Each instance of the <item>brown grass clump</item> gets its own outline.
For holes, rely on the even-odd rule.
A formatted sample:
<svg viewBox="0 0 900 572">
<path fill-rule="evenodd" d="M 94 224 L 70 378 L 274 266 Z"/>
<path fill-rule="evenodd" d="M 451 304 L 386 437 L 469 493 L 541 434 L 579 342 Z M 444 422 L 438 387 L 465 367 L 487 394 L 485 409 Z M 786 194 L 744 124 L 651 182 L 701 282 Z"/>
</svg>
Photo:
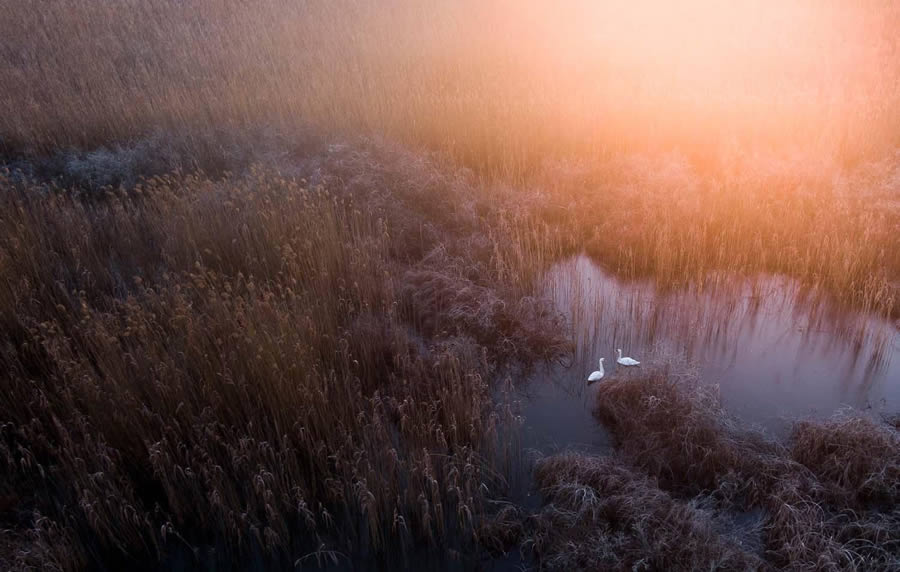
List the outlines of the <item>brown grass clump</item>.
<svg viewBox="0 0 900 572">
<path fill-rule="evenodd" d="M 826 488 L 828 493 L 848 506 L 864 508 L 883 506 L 896 506 L 900 500 L 900 435 L 894 427 L 862 417 L 847 416 L 836 418 L 824 423 L 806 421 L 795 424 L 792 433 L 792 457 L 812 471 Z"/>
<path fill-rule="evenodd" d="M 462 277 L 434 269 L 421 269 L 408 272 L 404 277 L 404 286 L 401 294 L 416 317 L 416 325 L 426 334 L 456 335 L 465 332 L 474 337 L 477 342 L 490 349 L 493 353 L 528 361 L 529 357 L 545 359 L 557 356 L 564 351 L 566 346 L 560 344 L 550 345 L 544 344 L 546 337 L 544 329 L 549 323 L 561 328 L 557 313 L 548 304 L 545 300 L 523 299 L 511 306 L 486 287 L 480 286 Z"/>
<path fill-rule="evenodd" d="M 674 499 L 645 474 L 630 468 L 615 457 L 590 457 L 573 454 L 563 454 L 540 461 L 535 476 L 547 503 L 538 518 L 537 530 L 530 542 L 544 567 L 553 570 L 585 570 L 589 569 L 622 570 L 644 569 L 651 570 L 757 570 L 766 568 L 759 557 L 748 552 L 735 541 L 719 534 L 709 514 L 695 506 Z"/>
<path fill-rule="evenodd" d="M 657 478 L 662 488 L 689 496 L 716 490 L 729 495 L 739 494 L 751 500 L 762 498 L 778 474 L 791 468 L 783 466 L 784 449 L 777 444 L 738 429 L 730 423 L 719 405 L 718 396 L 712 389 L 689 380 L 675 381 L 663 370 L 632 379 L 612 379 L 598 388 L 595 416 L 610 431 L 624 457 L 640 469 Z"/>
<path fill-rule="evenodd" d="M 789 448 L 755 434 L 737 430 L 720 409 L 714 395 L 684 380 L 676 381 L 663 372 L 652 372 L 633 379 L 611 379 L 598 389 L 596 417 L 611 431 L 621 456 L 636 469 L 655 479 L 660 488 L 680 498 L 708 498 L 713 510 L 722 513 L 762 510 L 765 517 L 763 533 L 766 564 L 781 568 L 804 570 L 893 570 L 900 564 L 900 531 L 898 527 L 895 468 L 897 453 L 896 431 L 891 427 L 860 418 L 840 418 L 825 422 L 806 421 L 796 424 Z"/>
</svg>

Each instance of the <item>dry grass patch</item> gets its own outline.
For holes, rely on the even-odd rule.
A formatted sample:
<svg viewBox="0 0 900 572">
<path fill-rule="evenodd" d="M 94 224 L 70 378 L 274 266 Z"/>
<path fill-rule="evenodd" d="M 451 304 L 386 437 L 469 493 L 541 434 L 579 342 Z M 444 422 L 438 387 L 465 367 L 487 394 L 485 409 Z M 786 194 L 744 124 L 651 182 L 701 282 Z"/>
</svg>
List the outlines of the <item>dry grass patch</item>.
<svg viewBox="0 0 900 572">
<path fill-rule="evenodd" d="M 629 467 L 616 457 L 590 457 L 573 454 L 565 454 L 544 459 L 537 467 L 536 477 L 547 505 L 537 518 L 536 530 L 525 545 L 535 550 L 543 567 L 552 570 L 586 570 L 590 569 L 623 570 L 645 569 L 650 570 L 757 570 L 767 568 L 759 557 L 749 552 L 733 539 L 720 535 L 710 513 L 694 505 L 677 500 L 659 488 L 654 479 Z"/>
<path fill-rule="evenodd" d="M 75 570 L 90 562 L 116 567 L 257 563 L 276 568 L 332 557 L 351 566 L 407 566 L 424 555 L 435 560 L 476 551 L 481 520 L 495 509 L 486 502 L 506 486 L 496 460 L 506 446 L 497 437 L 504 418 L 493 402 L 488 378 L 509 358 L 546 354 L 563 347 L 550 314 L 534 313 L 519 299 L 524 285 L 503 283 L 490 253 L 517 249 L 496 227 L 485 235 L 481 221 L 462 210 L 434 223 L 428 250 L 455 239 L 498 244 L 464 258 L 444 253 L 445 260 L 468 273 L 446 275 L 448 292 L 470 288 L 474 297 L 412 308 L 404 299 L 421 262 L 405 245 L 426 215 L 421 214 L 429 193 L 443 191 L 441 184 L 422 190 L 417 176 L 432 177 L 428 165 L 393 175 L 396 201 L 369 192 L 385 181 L 340 184 L 327 176 L 317 188 L 260 168 L 214 180 L 201 175 L 168 175 L 147 180 L 128 190 L 66 191 L 6 174 L 0 179 L 0 310 L 3 383 L 0 458 L 6 486 L 23 501 L 15 511 L 13 567 L 44 566 Z M 480 303 L 500 313 L 497 321 L 478 320 Z M 444 324 L 434 329 L 420 329 L 419 323 Z"/>
<path fill-rule="evenodd" d="M 609 380 L 598 389 L 596 416 L 612 433 L 619 453 L 636 470 L 653 478 L 660 488 L 680 499 L 705 499 L 702 504 L 721 514 L 757 510 L 765 515 L 763 531 L 765 566 L 802 570 L 893 570 L 900 561 L 900 546 L 895 491 L 896 429 L 864 418 L 841 418 L 825 422 L 806 421 L 796 424 L 788 446 L 737 428 L 722 411 L 713 393 L 684 379 L 676 381 L 664 372 L 650 372 L 633 379 Z"/>
<path fill-rule="evenodd" d="M 800 422 L 793 427 L 791 456 L 812 471 L 827 488 L 829 494 L 841 499 L 846 505 L 861 507 L 896 506 L 900 498 L 900 434 L 894 426 L 849 414 L 824 423 Z"/>
</svg>

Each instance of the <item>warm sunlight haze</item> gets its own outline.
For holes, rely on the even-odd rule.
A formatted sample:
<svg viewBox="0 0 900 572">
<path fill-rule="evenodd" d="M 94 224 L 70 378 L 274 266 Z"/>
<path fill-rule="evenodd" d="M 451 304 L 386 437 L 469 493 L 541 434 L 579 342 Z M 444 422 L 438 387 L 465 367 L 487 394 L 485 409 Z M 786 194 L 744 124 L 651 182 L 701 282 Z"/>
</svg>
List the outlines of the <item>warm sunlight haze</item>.
<svg viewBox="0 0 900 572">
<path fill-rule="evenodd" d="M 178 570 L 795 571 L 900 571 L 900 2 L 893 0 L 496 0 L 0 0 L 0 571 Z"/>
</svg>

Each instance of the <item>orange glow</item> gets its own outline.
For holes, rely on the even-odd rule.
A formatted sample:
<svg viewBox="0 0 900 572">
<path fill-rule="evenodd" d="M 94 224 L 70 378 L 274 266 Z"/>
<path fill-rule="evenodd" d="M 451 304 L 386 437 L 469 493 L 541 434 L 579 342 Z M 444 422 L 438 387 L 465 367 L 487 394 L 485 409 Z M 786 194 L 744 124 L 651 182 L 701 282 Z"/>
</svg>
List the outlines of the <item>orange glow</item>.
<svg viewBox="0 0 900 572">
<path fill-rule="evenodd" d="M 22 66 L 14 61 L 4 70 L 7 98 L 0 97 L 0 133 L 13 140 L 40 140 L 81 144 L 142 133 L 161 124 L 209 123 L 312 122 L 324 128 L 380 133 L 418 145 L 447 150 L 471 163 L 515 169 L 553 155 L 591 153 L 597 149 L 692 148 L 703 154 L 733 142 L 782 149 L 799 146 L 829 155 L 871 156 L 900 144 L 900 3 L 890 0 L 804 0 L 566 1 L 520 0 L 482 1 L 339 0 L 306 3 L 264 0 L 247 4 L 209 0 L 202 19 L 186 4 L 128 4 L 127 8 L 100 10 L 94 2 L 73 2 L 79 10 L 59 4 L 59 17 L 37 20 L 24 8 L 18 18 L 35 20 L 29 25 L 0 24 L 0 33 L 41 56 L 42 66 Z M 145 35 L 138 57 L 131 47 L 137 34 Z M 124 74 L 120 62 L 136 62 Z M 44 30 L 47 22 L 58 22 L 58 29 Z M 157 24 L 146 34 L 146 22 Z"/>
<path fill-rule="evenodd" d="M 831 146 L 864 121 L 877 125 L 896 120 L 895 106 L 900 68 L 900 9 L 888 2 L 870 2 L 866 5 L 814 0 L 735 2 L 711 0 L 676 2 L 610 0 L 551 6 L 530 2 L 507 2 L 482 20 L 483 28 L 468 55 L 457 57 L 510 91 L 505 101 L 514 106 L 523 94 L 540 93 L 532 99 L 553 110 L 544 113 L 559 131 L 569 118 L 577 126 L 591 125 L 592 131 L 618 129 L 629 134 L 639 132 L 681 141 L 692 141 L 717 133 L 726 138 L 762 138 L 773 144 L 792 142 L 810 146 L 827 139 Z M 460 27 L 472 33 L 471 19 Z"/>
<path fill-rule="evenodd" d="M 870 69 L 879 53 L 895 50 L 900 29 L 891 29 L 898 19 L 884 18 L 880 11 L 873 14 L 838 3 L 811 1 L 786 1 L 733 2 L 718 0 L 690 0 L 678 2 L 608 0 L 604 2 L 579 2 L 578 8 L 557 9 L 533 5 L 523 14 L 511 4 L 497 14 L 499 27 L 511 17 L 524 19 L 512 40 L 537 45 L 529 51 L 564 57 L 569 65 L 601 64 L 633 82 L 676 90 L 670 95 L 731 92 L 736 95 L 776 96 L 790 88 L 829 90 L 836 81 L 858 79 L 867 72 L 890 73 L 891 69 Z"/>
</svg>

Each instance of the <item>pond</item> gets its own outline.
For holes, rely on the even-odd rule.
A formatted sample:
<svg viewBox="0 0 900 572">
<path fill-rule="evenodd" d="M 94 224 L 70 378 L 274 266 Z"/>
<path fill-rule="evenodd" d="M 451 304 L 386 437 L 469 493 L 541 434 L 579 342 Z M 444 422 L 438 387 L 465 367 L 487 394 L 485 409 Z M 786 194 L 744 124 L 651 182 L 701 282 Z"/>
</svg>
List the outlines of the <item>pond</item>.
<svg viewBox="0 0 900 572">
<path fill-rule="evenodd" d="M 592 416 L 592 391 L 598 386 L 585 384 L 600 357 L 605 357 L 606 379 L 640 374 L 640 370 L 669 366 L 704 383 L 718 385 L 724 409 L 742 421 L 779 433 L 798 417 L 827 417 L 845 406 L 888 414 L 900 411 L 900 332 L 888 321 L 843 310 L 792 280 L 776 276 L 760 276 L 752 279 L 716 275 L 697 285 L 666 291 L 650 281 L 624 283 L 583 255 L 556 264 L 545 276 L 542 288 L 566 317 L 575 343 L 573 361 L 538 371 L 525 386 L 522 407 L 525 446 L 547 453 L 563 448 L 604 449 L 610 444 Z M 643 362 L 633 369 L 616 365 L 617 349 Z"/>
</svg>

